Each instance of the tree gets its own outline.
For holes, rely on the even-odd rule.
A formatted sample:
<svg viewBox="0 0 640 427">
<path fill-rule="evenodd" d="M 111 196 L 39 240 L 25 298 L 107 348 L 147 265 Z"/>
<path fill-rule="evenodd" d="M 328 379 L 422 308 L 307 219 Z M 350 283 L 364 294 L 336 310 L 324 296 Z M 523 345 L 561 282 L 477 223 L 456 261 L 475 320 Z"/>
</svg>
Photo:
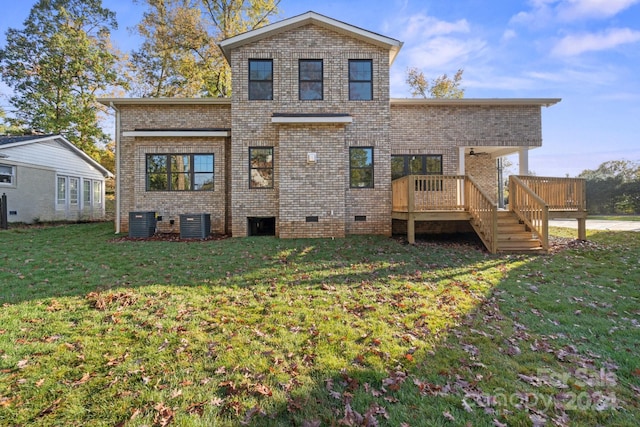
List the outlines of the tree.
<svg viewBox="0 0 640 427">
<path fill-rule="evenodd" d="M 15 109 L 15 117 L 38 132 L 60 134 L 90 155 L 97 156 L 97 142 L 107 142 L 108 138 L 98 124 L 99 107 L 95 97 L 114 86 L 127 86 L 116 71 L 117 56 L 113 52 L 110 40 L 110 30 L 117 28 L 114 12 L 102 7 L 101 0 L 39 0 L 32 8 L 22 30 L 11 28 L 6 32 L 6 47 L 0 51 L 0 69 L 3 81 L 15 92 L 9 101 Z"/>
<path fill-rule="evenodd" d="M 26 129 L 25 129 L 16 121 L 7 117 L 4 109 L 0 107 L 0 135 L 22 135 L 26 133 Z"/>
<path fill-rule="evenodd" d="M 277 14 L 280 0 L 144 0 L 148 6 L 142 20 L 136 27 L 137 32 L 145 39 L 139 50 L 132 51 L 130 66 L 134 79 L 134 95 L 146 97 L 170 97 L 174 96 L 191 97 L 201 96 L 210 97 L 228 97 L 231 93 L 231 72 L 217 45 L 219 41 L 244 32 L 258 28 L 267 24 L 270 16 Z"/>
<path fill-rule="evenodd" d="M 640 213 L 640 163 L 626 160 L 615 160 L 602 163 L 596 170 L 585 170 L 578 176 L 586 180 L 587 208 L 591 214 L 613 214 L 620 213 L 627 214 Z"/>
<path fill-rule="evenodd" d="M 423 72 L 414 67 L 407 68 L 406 83 L 410 86 L 411 90 L 412 96 L 416 97 L 433 98 L 440 98 L 459 99 L 464 97 L 464 90 L 460 86 L 462 80 L 463 70 L 459 69 L 456 73 L 453 78 L 449 78 L 446 73 L 429 82 Z"/>
</svg>

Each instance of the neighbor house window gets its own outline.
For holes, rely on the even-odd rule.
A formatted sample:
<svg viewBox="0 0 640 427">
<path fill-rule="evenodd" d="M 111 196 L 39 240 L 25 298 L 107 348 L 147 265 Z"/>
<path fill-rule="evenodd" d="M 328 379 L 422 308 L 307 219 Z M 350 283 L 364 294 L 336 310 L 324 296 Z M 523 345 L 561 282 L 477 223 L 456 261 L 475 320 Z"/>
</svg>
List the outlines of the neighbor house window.
<svg viewBox="0 0 640 427">
<path fill-rule="evenodd" d="M 263 60 L 251 59 L 249 62 L 249 100 L 273 100 L 273 62 L 271 59 Z"/>
<path fill-rule="evenodd" d="M 67 177 L 63 177 L 59 176 L 58 178 L 57 176 L 57 183 L 56 192 L 57 204 L 62 205 L 66 205 L 67 195 Z"/>
<path fill-rule="evenodd" d="M 93 203 L 96 204 L 101 204 L 102 202 L 102 182 L 98 181 L 93 181 Z"/>
<path fill-rule="evenodd" d="M 442 155 L 393 155 L 391 158 L 392 180 L 408 175 L 442 175 Z"/>
<path fill-rule="evenodd" d="M 91 197 L 92 193 L 91 180 L 85 179 L 83 181 L 83 203 L 86 207 L 91 205 Z"/>
<path fill-rule="evenodd" d="M 80 180 L 77 178 L 69 178 L 69 198 L 70 204 L 72 204 L 77 205 L 79 200 L 79 184 Z"/>
<path fill-rule="evenodd" d="M 11 185 L 15 184 L 15 167 L 10 165 L 4 165 L 0 164 L 0 184 L 4 184 Z"/>
<path fill-rule="evenodd" d="M 146 154 L 146 191 L 212 191 L 214 188 L 214 154 Z"/>
<path fill-rule="evenodd" d="M 374 186 L 373 147 L 351 147 L 349 152 L 350 160 L 350 187 L 355 188 L 373 188 Z"/>
<path fill-rule="evenodd" d="M 299 100 L 323 100 L 323 60 L 311 60 L 305 59 L 303 60 L 299 60 Z"/>
<path fill-rule="evenodd" d="M 273 151 L 273 147 L 249 147 L 249 169 L 250 173 L 249 180 L 249 188 L 273 188 L 274 180 L 273 181 L 274 172 Z"/>
<path fill-rule="evenodd" d="M 372 60 L 349 60 L 349 100 L 372 100 L 373 98 L 372 81 L 373 83 L 372 74 Z"/>
</svg>

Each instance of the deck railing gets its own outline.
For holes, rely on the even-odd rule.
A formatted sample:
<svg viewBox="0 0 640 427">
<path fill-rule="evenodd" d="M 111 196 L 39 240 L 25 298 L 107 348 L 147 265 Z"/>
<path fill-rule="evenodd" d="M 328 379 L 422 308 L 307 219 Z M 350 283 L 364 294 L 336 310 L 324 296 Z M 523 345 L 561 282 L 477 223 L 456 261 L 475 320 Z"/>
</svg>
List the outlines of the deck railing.
<svg viewBox="0 0 640 427">
<path fill-rule="evenodd" d="M 545 201 L 518 176 L 511 176 L 509 182 L 509 209 L 515 213 L 539 238 L 542 246 L 545 251 L 549 249 L 548 230 L 549 209 Z"/>
<path fill-rule="evenodd" d="M 550 211 L 586 211 L 586 191 L 585 180 L 580 178 L 561 178 L 547 177 L 525 176 L 517 176 L 523 183 L 542 199 L 545 201 Z"/>
<path fill-rule="evenodd" d="M 471 216 L 475 227 L 479 232 L 480 236 L 491 253 L 497 253 L 497 226 L 498 222 L 497 217 L 497 208 L 495 203 L 477 184 L 471 177 L 466 177 L 465 184 L 465 193 L 466 207 Z"/>
<path fill-rule="evenodd" d="M 392 188 L 393 200 L 392 205 L 394 211 L 413 212 L 444 211 L 465 211 L 464 192 L 464 185 L 465 177 L 460 175 L 444 176 L 446 175 L 410 175 L 392 181 Z"/>
</svg>

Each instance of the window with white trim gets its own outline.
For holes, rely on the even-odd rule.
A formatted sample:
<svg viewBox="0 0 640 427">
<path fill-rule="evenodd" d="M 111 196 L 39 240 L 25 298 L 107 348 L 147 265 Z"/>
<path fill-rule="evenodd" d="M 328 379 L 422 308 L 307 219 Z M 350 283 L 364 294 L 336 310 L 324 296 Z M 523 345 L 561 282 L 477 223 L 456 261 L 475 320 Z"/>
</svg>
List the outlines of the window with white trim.
<svg viewBox="0 0 640 427">
<path fill-rule="evenodd" d="M 67 177 L 63 176 L 58 176 L 57 178 L 56 197 L 58 205 L 66 205 L 67 197 Z"/>
<path fill-rule="evenodd" d="M 11 165 L 0 164 L 0 185 L 15 185 L 15 166 Z"/>
<path fill-rule="evenodd" d="M 102 182 L 100 181 L 93 181 L 93 203 L 94 205 L 98 205 L 102 203 Z"/>
</svg>

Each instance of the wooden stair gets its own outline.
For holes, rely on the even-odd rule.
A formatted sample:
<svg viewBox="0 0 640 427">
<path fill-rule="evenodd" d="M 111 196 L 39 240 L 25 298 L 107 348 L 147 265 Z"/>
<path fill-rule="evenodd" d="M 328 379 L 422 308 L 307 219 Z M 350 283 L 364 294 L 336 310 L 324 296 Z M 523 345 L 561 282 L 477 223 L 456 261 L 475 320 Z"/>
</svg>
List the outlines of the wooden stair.
<svg viewBox="0 0 640 427">
<path fill-rule="evenodd" d="M 512 211 L 497 211 L 497 251 L 504 253 L 529 253 L 544 252 L 541 239 L 529 230 L 527 226 L 521 222 L 517 216 Z"/>
</svg>

